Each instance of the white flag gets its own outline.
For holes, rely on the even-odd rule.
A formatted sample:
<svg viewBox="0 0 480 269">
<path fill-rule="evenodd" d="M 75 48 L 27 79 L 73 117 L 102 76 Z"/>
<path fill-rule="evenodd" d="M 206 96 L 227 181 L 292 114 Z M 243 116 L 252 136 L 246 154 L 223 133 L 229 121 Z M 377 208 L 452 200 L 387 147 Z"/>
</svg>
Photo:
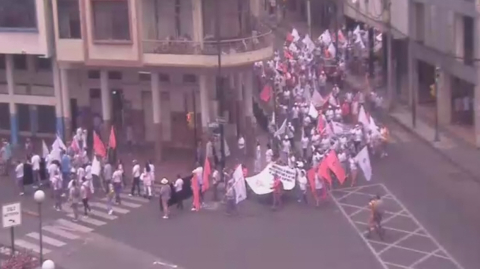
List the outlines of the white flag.
<svg viewBox="0 0 480 269">
<path fill-rule="evenodd" d="M 274 135 L 275 137 L 279 137 L 283 134 L 284 134 L 286 130 L 287 121 L 286 118 L 280 127 L 275 133 Z"/>
<path fill-rule="evenodd" d="M 362 126 L 366 129 L 368 129 L 370 124 L 369 123 L 368 118 L 366 114 L 365 110 L 363 106 L 361 106 L 360 109 L 358 117 L 358 121 L 364 125 Z"/>
<path fill-rule="evenodd" d="M 324 105 L 325 104 L 325 100 L 324 99 L 321 95 L 317 90 L 314 90 L 312 96 L 311 101 L 315 107 L 319 107 Z"/>
<path fill-rule="evenodd" d="M 328 30 L 325 30 L 320 36 L 318 39 L 325 44 L 327 44 L 331 43 L 332 39 L 331 40 L 331 36 Z"/>
<path fill-rule="evenodd" d="M 314 119 L 316 119 L 317 118 L 319 114 L 315 107 L 312 103 L 310 103 L 309 112 L 308 110 L 308 115 Z"/>
<path fill-rule="evenodd" d="M 293 41 L 296 42 L 300 40 L 300 36 L 297 30 L 294 28 L 291 33 L 291 34 L 293 37 Z"/>
<path fill-rule="evenodd" d="M 370 162 L 368 150 L 367 146 L 365 146 L 357 155 L 355 158 L 358 164 L 358 165 L 363 172 L 366 180 L 369 181 L 372 179 L 372 168 Z"/>
<path fill-rule="evenodd" d="M 55 150 L 66 150 L 67 148 L 64 143 L 60 138 L 61 137 L 57 136 L 53 144 L 52 145 L 52 151 Z"/>
<path fill-rule="evenodd" d="M 370 116 L 369 129 L 370 130 L 371 130 L 373 136 L 376 137 L 380 136 L 380 131 L 379 133 L 378 127 L 375 122 L 373 118 L 373 117 Z"/>
<path fill-rule="evenodd" d="M 358 24 L 357 26 L 354 30 L 353 33 L 355 34 L 359 34 L 361 32 L 360 27 Z"/>
<path fill-rule="evenodd" d="M 335 58 L 336 56 L 336 50 L 334 45 L 332 44 L 334 43 L 330 43 L 330 45 L 328 47 L 328 52 L 330 53 L 331 57 Z"/>
<path fill-rule="evenodd" d="M 316 47 L 314 43 L 309 36 L 310 35 L 306 35 L 304 39 L 302 41 L 306 46 L 308 52 L 310 52 L 310 53 L 314 51 L 315 47 Z"/>
<path fill-rule="evenodd" d="M 100 176 L 101 172 L 101 165 L 96 156 L 95 156 L 92 162 L 91 168 L 91 172 L 93 175 Z"/>
<path fill-rule="evenodd" d="M 236 201 L 237 204 L 242 201 L 246 199 L 246 190 L 245 179 L 243 175 L 242 166 L 238 165 L 232 176 L 233 176 L 234 182 L 233 188 L 235 189 Z"/>
<path fill-rule="evenodd" d="M 343 134 L 347 132 L 348 131 L 348 127 L 343 124 L 338 122 L 333 121 L 331 122 L 333 133 L 336 134 Z"/>
<path fill-rule="evenodd" d="M 42 140 L 42 156 L 43 158 L 47 158 L 48 154 L 49 156 L 49 151 L 47 146 L 44 140 Z"/>
</svg>

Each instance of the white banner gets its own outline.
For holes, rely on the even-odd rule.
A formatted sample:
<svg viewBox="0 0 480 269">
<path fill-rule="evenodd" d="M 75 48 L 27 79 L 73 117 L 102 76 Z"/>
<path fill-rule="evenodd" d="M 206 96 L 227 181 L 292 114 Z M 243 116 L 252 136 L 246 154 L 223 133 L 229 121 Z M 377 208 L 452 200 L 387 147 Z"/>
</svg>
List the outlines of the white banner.
<svg viewBox="0 0 480 269">
<path fill-rule="evenodd" d="M 297 30 L 294 28 L 291 33 L 291 34 L 293 37 L 293 41 L 296 42 L 300 40 L 300 36 Z"/>
<path fill-rule="evenodd" d="M 269 170 L 269 171 L 272 176 L 272 185 L 273 183 L 273 176 L 275 175 L 279 176 L 279 177 L 283 184 L 283 189 L 286 190 L 291 190 L 295 187 L 296 171 L 296 170 L 291 168 L 287 166 L 283 166 L 273 163 Z"/>
<path fill-rule="evenodd" d="M 314 105 L 311 103 L 310 102 L 309 112 L 308 110 L 308 115 L 314 119 L 318 119 L 317 118 L 319 115 L 318 111 L 316 110 Z"/>
<path fill-rule="evenodd" d="M 101 165 L 96 156 L 94 156 L 94 158 L 92 162 L 91 168 L 91 172 L 93 175 L 100 176 L 101 172 Z"/>
<path fill-rule="evenodd" d="M 49 156 L 49 151 L 47 146 L 44 140 L 42 140 L 42 156 L 43 158 L 47 158 L 48 154 Z"/>
<path fill-rule="evenodd" d="M 243 175 L 242 166 L 238 165 L 232 176 L 233 176 L 234 182 L 233 188 L 235 189 L 236 201 L 237 204 L 242 201 L 246 199 L 246 190 L 245 179 Z"/>
<path fill-rule="evenodd" d="M 272 192 L 273 180 L 273 175 L 270 174 L 270 168 L 273 164 L 268 164 L 261 172 L 253 176 L 249 177 L 248 176 L 245 180 L 248 184 L 254 193 L 258 195 L 262 195 L 267 194 Z"/>
<path fill-rule="evenodd" d="M 280 127 L 274 134 L 275 137 L 279 137 L 285 133 L 286 131 L 287 121 L 286 118 Z"/>
<path fill-rule="evenodd" d="M 372 169 L 369 157 L 368 148 L 365 146 L 357 155 L 355 158 L 356 160 L 358 165 L 363 172 L 366 180 L 369 181 L 372 179 Z"/>
</svg>

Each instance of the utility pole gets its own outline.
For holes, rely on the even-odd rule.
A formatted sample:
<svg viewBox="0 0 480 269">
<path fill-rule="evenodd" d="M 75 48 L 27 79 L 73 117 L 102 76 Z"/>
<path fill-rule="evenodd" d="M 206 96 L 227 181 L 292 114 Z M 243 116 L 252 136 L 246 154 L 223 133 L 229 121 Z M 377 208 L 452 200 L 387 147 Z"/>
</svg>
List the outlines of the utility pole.
<svg viewBox="0 0 480 269">
<path fill-rule="evenodd" d="M 307 20 L 309 36 L 312 37 L 312 25 L 311 8 L 311 0 L 307 0 L 306 3 Z"/>
<path fill-rule="evenodd" d="M 215 31 L 216 35 L 217 55 L 217 64 L 216 87 L 217 97 L 219 102 L 218 109 L 218 114 L 222 121 L 223 121 L 224 103 L 223 81 L 222 72 L 222 60 L 221 37 L 221 11 L 220 7 L 222 0 L 218 0 L 215 6 L 216 20 Z M 221 158 L 220 165 L 220 173 L 221 181 L 224 182 L 224 178 L 225 158 L 225 147 L 224 126 L 224 122 L 220 122 L 219 121 L 220 143 Z"/>
<path fill-rule="evenodd" d="M 413 42 L 414 42 L 412 38 L 408 38 L 408 54 L 407 52 L 408 60 L 408 85 L 410 89 L 411 108 L 412 120 L 412 124 L 413 128 L 416 128 L 416 116 L 417 105 L 416 94 L 417 94 L 414 76 L 415 68 L 416 68 L 414 60 L 413 51 Z"/>
<path fill-rule="evenodd" d="M 435 77 L 434 92 L 433 90 L 435 97 L 435 130 L 434 141 L 436 142 L 440 141 L 439 130 L 439 120 L 438 116 L 439 110 L 439 104 L 438 99 L 439 87 L 440 71 L 440 67 L 437 66 L 435 69 Z"/>
<path fill-rule="evenodd" d="M 393 96 L 394 98 L 393 89 L 393 63 L 392 38 L 391 15 L 391 0 L 383 0 L 384 6 L 384 18 L 386 22 L 387 32 L 387 95 L 389 106 L 389 110 L 393 102 Z"/>
</svg>

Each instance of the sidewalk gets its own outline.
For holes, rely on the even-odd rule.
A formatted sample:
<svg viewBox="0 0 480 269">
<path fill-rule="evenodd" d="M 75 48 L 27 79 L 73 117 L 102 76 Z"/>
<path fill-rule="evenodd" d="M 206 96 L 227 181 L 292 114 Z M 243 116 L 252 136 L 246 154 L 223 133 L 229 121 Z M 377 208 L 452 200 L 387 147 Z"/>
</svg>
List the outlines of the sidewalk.
<svg viewBox="0 0 480 269">
<path fill-rule="evenodd" d="M 390 112 L 390 118 L 413 134 L 427 143 L 439 153 L 461 169 L 467 174 L 471 176 L 474 180 L 480 183 L 480 167 L 479 162 L 480 158 L 480 154 L 479 150 L 472 146 L 460 142 L 441 131 L 440 132 L 440 142 L 435 142 L 433 141 L 435 133 L 434 127 L 428 123 L 428 122 L 417 117 L 416 122 L 416 127 L 413 127 L 412 122 L 412 115 L 410 111 L 407 107 L 397 104 L 392 112 Z"/>
</svg>

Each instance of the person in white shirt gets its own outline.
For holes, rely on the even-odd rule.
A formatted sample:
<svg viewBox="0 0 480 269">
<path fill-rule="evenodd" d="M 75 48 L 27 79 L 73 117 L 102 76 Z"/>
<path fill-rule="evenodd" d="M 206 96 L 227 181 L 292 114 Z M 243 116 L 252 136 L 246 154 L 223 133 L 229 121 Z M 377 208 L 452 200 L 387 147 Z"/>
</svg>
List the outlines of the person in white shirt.
<svg viewBox="0 0 480 269">
<path fill-rule="evenodd" d="M 89 185 L 90 190 L 93 195 L 94 193 L 93 178 L 92 171 L 92 167 L 90 163 L 88 163 L 85 167 L 85 177 Z"/>
<path fill-rule="evenodd" d="M 208 180 L 208 178 L 206 179 L 203 178 L 203 167 L 198 163 L 197 162 L 196 167 L 192 172 L 193 175 L 197 177 L 200 196 L 200 201 L 203 205 L 203 191 L 202 191 L 204 180 Z"/>
<path fill-rule="evenodd" d="M 288 162 L 288 157 L 290 153 L 291 145 L 291 143 L 288 136 L 285 136 L 283 141 L 282 142 L 281 160 L 284 164 L 287 164 Z"/>
<path fill-rule="evenodd" d="M 183 210 L 183 200 L 180 194 L 182 192 L 183 188 L 184 182 L 180 175 L 177 175 L 177 178 L 174 183 L 174 189 L 176 194 L 177 200 L 177 208 Z"/>
<path fill-rule="evenodd" d="M 336 121 L 340 121 L 338 122 L 342 121 L 342 110 L 340 108 L 336 108 L 334 111 L 334 120 Z"/>
<path fill-rule="evenodd" d="M 257 141 L 256 149 L 255 154 L 254 167 L 254 171 L 255 173 L 259 173 L 260 172 L 262 168 L 261 155 L 261 147 L 259 142 Z"/>
<path fill-rule="evenodd" d="M 327 121 L 331 121 L 334 117 L 334 110 L 330 108 L 325 112 L 326 119 Z"/>
<path fill-rule="evenodd" d="M 31 157 L 31 161 L 33 173 L 33 177 L 34 183 L 38 185 L 39 186 L 41 185 L 40 166 L 41 159 L 39 155 L 37 154 L 36 154 Z"/>
<path fill-rule="evenodd" d="M 307 179 L 305 170 L 302 168 L 297 168 L 297 179 L 299 187 L 299 193 L 298 202 L 301 203 L 302 201 L 306 204 L 308 204 L 307 197 Z"/>
<path fill-rule="evenodd" d="M 153 180 L 151 172 L 147 172 L 147 170 L 145 167 L 143 172 L 140 177 L 143 184 L 145 195 L 147 199 L 151 199 L 152 197 L 152 184 Z"/>
<path fill-rule="evenodd" d="M 61 211 L 62 207 L 63 184 L 61 175 L 60 171 L 56 170 L 55 170 L 51 178 L 51 182 L 54 194 L 54 198 L 55 202 L 54 207 L 56 211 Z"/>
<path fill-rule="evenodd" d="M 141 170 L 140 165 L 139 165 L 137 160 L 133 160 L 132 176 L 133 180 L 131 190 L 131 194 L 130 192 L 129 196 L 133 196 L 135 192 L 136 189 L 137 191 L 138 196 L 141 196 L 140 184 L 140 180 Z"/>
<path fill-rule="evenodd" d="M 265 155 L 266 165 L 270 164 L 272 162 L 273 158 L 273 150 L 271 148 L 270 144 L 267 144 L 267 149 L 265 153 Z"/>
<path fill-rule="evenodd" d="M 123 170 L 118 169 L 114 171 L 114 172 L 112 175 L 112 182 L 115 193 L 115 200 L 117 204 L 121 204 L 121 199 L 120 195 L 122 188 L 123 174 Z"/>
<path fill-rule="evenodd" d="M 303 136 L 301 140 L 302 152 L 302 157 L 305 159 L 307 159 L 308 149 L 310 142 L 310 140 L 307 136 Z"/>
<path fill-rule="evenodd" d="M 351 181 L 351 187 L 353 187 L 355 185 L 357 176 L 358 174 L 358 165 L 356 159 L 352 157 L 351 156 L 348 160 L 349 162 L 349 166 L 350 174 L 349 174 Z"/>
<path fill-rule="evenodd" d="M 237 143 L 239 154 L 239 158 L 240 162 L 243 162 L 245 160 L 246 156 L 246 151 L 245 140 L 243 136 L 241 134 L 238 139 Z"/>
<path fill-rule="evenodd" d="M 18 186 L 20 191 L 20 195 L 23 196 L 24 194 L 24 185 L 23 181 L 24 173 L 24 165 L 22 162 L 18 161 L 16 166 L 15 171 L 16 182 Z"/>
</svg>

